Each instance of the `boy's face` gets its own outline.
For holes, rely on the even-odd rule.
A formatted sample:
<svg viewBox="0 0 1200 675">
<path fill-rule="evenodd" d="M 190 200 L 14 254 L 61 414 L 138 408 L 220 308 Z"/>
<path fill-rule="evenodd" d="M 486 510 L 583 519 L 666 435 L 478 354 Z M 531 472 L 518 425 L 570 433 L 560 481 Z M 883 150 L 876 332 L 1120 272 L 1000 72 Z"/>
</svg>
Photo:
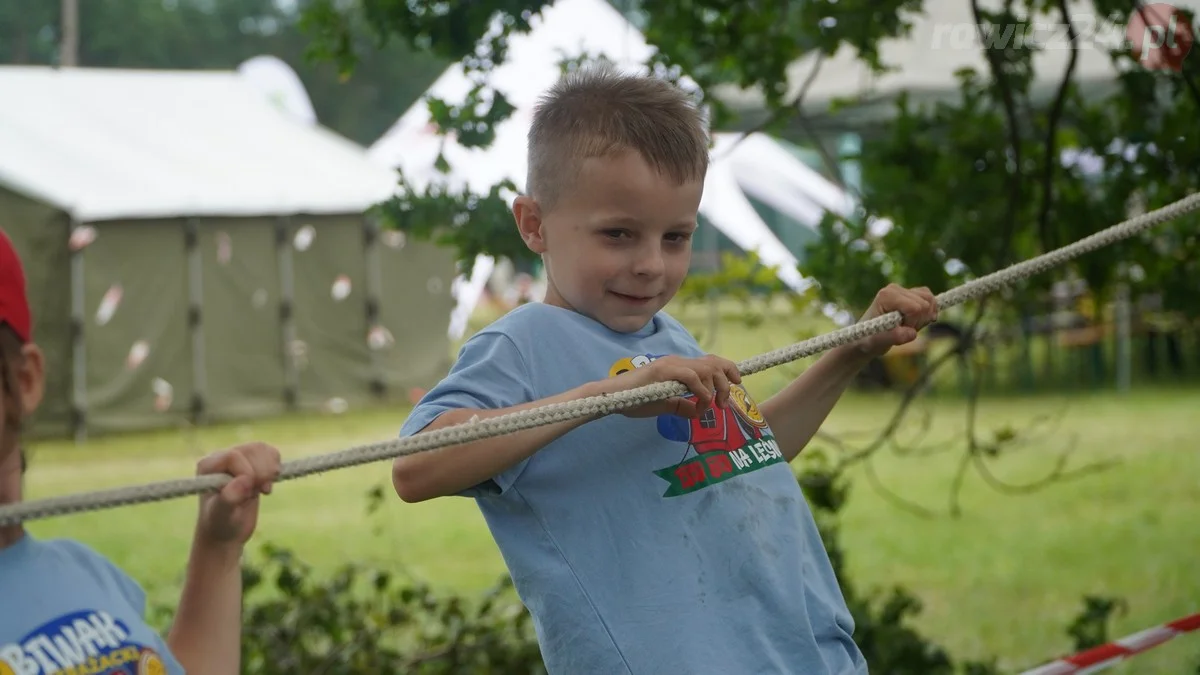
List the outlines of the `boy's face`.
<svg viewBox="0 0 1200 675">
<path fill-rule="evenodd" d="M 577 311 L 598 321 L 616 332 L 633 332 L 645 326 L 675 295 L 687 275 L 704 181 L 676 184 L 667 176 L 660 175 L 635 152 L 628 151 L 614 157 L 585 159 L 575 183 L 563 192 L 551 211 L 544 211 L 528 197 L 521 196 L 514 205 L 514 217 L 529 248 L 543 257 L 548 279 L 545 302 Z"/>
</svg>

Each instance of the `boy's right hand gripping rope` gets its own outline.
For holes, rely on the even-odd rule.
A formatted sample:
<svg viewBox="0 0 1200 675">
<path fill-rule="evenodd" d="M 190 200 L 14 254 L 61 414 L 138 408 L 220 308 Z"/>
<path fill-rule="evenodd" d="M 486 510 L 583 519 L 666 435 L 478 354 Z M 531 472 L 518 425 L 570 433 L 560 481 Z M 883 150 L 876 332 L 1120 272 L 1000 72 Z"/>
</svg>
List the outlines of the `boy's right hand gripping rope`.
<svg viewBox="0 0 1200 675">
<path fill-rule="evenodd" d="M 603 415 L 685 394 L 688 388 L 677 382 L 662 382 L 616 393 L 539 407 L 396 439 L 287 462 L 283 464 L 279 481 L 479 440 L 569 420 Z M 944 309 L 993 292 L 1016 281 L 1047 270 L 1079 256 L 1130 237 L 1152 227 L 1200 209 L 1200 193 L 1195 193 L 1171 204 L 1130 219 L 1061 248 L 976 279 L 937 296 L 938 308 Z M 57 515 L 170 499 L 219 489 L 231 479 L 228 475 L 208 475 L 11 504 L 0 507 L 0 525 L 9 525 Z M 737 364 L 741 375 L 749 375 L 867 337 L 900 326 L 903 316 L 894 312 L 750 358 Z"/>
</svg>

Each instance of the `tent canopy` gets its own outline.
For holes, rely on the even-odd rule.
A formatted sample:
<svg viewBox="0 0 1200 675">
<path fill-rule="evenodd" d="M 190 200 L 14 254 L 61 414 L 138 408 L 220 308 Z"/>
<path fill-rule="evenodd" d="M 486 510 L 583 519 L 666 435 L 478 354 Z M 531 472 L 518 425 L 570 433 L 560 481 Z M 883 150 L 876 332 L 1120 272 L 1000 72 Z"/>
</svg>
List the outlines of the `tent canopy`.
<svg viewBox="0 0 1200 675">
<path fill-rule="evenodd" d="M 848 218 L 855 206 L 853 198 L 845 191 L 798 159 L 777 141 L 761 133 L 743 134 L 728 132 L 715 133 L 713 155 L 716 163 L 729 163 L 743 191 L 803 225 L 815 229 L 828 211 Z"/>
<path fill-rule="evenodd" d="M 585 55 L 607 58 L 623 69 L 643 70 L 643 64 L 655 51 L 629 22 L 605 0 L 557 0 L 543 10 L 527 33 L 514 35 L 509 40 L 505 62 L 488 73 L 487 86 L 503 94 L 516 111 L 496 129 L 495 143 L 485 149 L 467 148 L 436 134 L 424 97 L 412 105 L 386 133 L 369 148 L 371 155 L 386 165 L 401 168 L 418 190 L 433 181 L 456 187 L 467 185 L 475 191 L 486 191 L 504 179 L 522 187 L 526 173 L 526 135 L 538 98 L 560 78 L 560 60 Z M 460 64 L 451 65 L 435 82 L 426 95 L 457 103 L 462 101 L 476 84 Z M 440 150 L 453 169 L 450 176 L 441 175 L 433 165 Z"/>
<path fill-rule="evenodd" d="M 51 204 L 80 222 L 133 218 L 360 213 L 391 196 L 395 183 L 395 173 L 364 159 L 362 148 L 328 130 L 294 120 L 271 104 L 246 78 L 236 72 L 178 71 L 136 71 L 117 69 L 58 69 L 47 67 L 0 67 L 0 99 L 20 104 L 0 106 L 0 185 Z"/>
</svg>

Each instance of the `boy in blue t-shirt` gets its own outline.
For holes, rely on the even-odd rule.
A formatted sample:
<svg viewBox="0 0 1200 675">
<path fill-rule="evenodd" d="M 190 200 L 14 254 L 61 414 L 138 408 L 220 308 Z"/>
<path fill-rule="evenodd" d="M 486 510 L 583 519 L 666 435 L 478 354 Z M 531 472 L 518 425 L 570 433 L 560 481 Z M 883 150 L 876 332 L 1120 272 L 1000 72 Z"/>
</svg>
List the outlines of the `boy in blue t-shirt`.
<svg viewBox="0 0 1200 675">
<path fill-rule="evenodd" d="M 525 243 L 544 260 L 548 283 L 545 301 L 518 307 L 467 341 L 451 373 L 421 400 L 401 430 L 402 436 L 524 409 L 672 380 L 684 383 L 692 394 L 597 419 L 573 420 L 395 460 L 394 489 L 408 503 L 455 494 L 475 497 L 536 627 L 544 661 L 551 673 L 712 674 L 789 673 L 812 675 L 864 674 L 868 668 L 852 638 L 853 624 L 813 519 L 788 463 L 810 440 L 856 372 L 872 357 L 911 339 L 936 316 L 936 302 L 927 289 L 908 290 L 890 286 L 879 293 L 867 316 L 899 311 L 907 317 L 902 327 L 827 353 L 784 391 L 758 405 L 750 399 L 733 362 L 706 354 L 679 323 L 662 311 L 686 277 L 708 159 L 706 124 L 683 92 L 660 80 L 599 69 L 575 71 L 550 90 L 536 109 L 529 135 L 528 192 L 513 203 L 514 218 Z"/>
<path fill-rule="evenodd" d="M 20 524 L 0 526 L 0 675 L 63 675 L 68 673 L 98 675 L 235 675 L 241 671 L 242 552 L 257 525 L 261 495 L 270 493 L 281 467 L 279 450 L 264 444 L 252 442 L 208 455 L 197 463 L 198 474 L 226 473 L 233 477 L 224 487 L 201 497 L 179 605 L 165 639 L 146 622 L 146 596 L 138 583 L 88 545 L 67 539 L 37 539 Z M 0 505 L 21 503 L 26 457 L 19 439 L 23 426 L 41 403 L 45 389 L 46 356 L 33 340 L 34 325 L 26 292 L 24 270 L 13 243 L 0 228 Z M 127 518 L 125 526 L 132 529 L 140 526 Z M 147 533 L 147 541 L 154 542 L 155 533 Z"/>
</svg>

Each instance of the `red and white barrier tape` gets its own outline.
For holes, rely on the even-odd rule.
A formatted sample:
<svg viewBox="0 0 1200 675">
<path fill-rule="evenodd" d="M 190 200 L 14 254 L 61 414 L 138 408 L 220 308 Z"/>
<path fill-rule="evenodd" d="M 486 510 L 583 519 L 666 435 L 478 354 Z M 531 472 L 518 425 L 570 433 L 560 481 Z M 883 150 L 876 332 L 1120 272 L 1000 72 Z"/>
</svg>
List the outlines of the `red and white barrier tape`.
<svg viewBox="0 0 1200 675">
<path fill-rule="evenodd" d="M 1112 666 L 1128 658 L 1159 645 L 1185 633 L 1200 630 L 1200 612 L 1192 615 L 1148 629 L 1106 644 L 1098 646 L 1071 656 L 1059 659 L 1034 669 L 1026 671 L 1020 675 L 1078 675 L 1095 672 Z"/>
</svg>

